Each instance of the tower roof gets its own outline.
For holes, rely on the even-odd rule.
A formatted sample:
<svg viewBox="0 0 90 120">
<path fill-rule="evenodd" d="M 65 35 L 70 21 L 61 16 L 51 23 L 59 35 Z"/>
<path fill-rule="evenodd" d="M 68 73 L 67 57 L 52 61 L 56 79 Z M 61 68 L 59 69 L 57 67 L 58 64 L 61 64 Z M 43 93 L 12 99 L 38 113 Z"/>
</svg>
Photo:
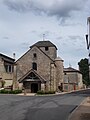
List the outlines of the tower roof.
<svg viewBox="0 0 90 120">
<path fill-rule="evenodd" d="M 54 60 L 57 61 L 64 61 L 59 57 L 58 57 Z"/>
<path fill-rule="evenodd" d="M 57 48 L 52 42 L 48 41 L 38 41 L 38 42 L 34 44 L 31 46 L 29 47 L 31 48 L 35 46 L 40 47 L 55 47 L 57 50 Z"/>
</svg>

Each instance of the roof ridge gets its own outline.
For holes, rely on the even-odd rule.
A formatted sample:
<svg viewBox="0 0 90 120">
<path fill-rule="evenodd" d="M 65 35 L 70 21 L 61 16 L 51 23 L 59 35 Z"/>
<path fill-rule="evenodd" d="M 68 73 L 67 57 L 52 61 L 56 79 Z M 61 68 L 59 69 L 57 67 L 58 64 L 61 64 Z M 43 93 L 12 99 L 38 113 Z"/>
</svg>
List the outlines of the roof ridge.
<svg viewBox="0 0 90 120">
<path fill-rule="evenodd" d="M 77 72 L 81 73 L 80 70 L 74 69 L 76 68 L 69 67 L 68 68 L 64 68 L 64 71 L 71 72 Z"/>
<path fill-rule="evenodd" d="M 1 53 L 0 52 L 0 56 L 2 56 L 12 60 L 15 61 L 15 59 L 13 59 L 13 58 Z"/>
<path fill-rule="evenodd" d="M 31 46 L 29 47 L 32 48 L 33 46 L 42 47 L 46 47 L 44 46 L 48 47 L 46 46 L 50 47 L 54 47 L 53 46 L 57 49 L 57 48 L 52 42 L 48 40 L 49 41 L 39 41 L 34 44 Z"/>
</svg>

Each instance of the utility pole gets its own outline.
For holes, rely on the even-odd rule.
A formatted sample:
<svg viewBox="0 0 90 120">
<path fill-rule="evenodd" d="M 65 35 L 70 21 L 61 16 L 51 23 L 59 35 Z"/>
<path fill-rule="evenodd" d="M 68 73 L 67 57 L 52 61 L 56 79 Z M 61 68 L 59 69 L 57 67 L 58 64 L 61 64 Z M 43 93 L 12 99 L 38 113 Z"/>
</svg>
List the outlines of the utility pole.
<svg viewBox="0 0 90 120">
<path fill-rule="evenodd" d="M 89 71 L 89 81 L 90 79 L 90 17 L 87 18 L 87 23 L 88 31 L 86 32 L 88 32 L 86 36 L 86 40 L 88 53 L 88 59 Z"/>
</svg>

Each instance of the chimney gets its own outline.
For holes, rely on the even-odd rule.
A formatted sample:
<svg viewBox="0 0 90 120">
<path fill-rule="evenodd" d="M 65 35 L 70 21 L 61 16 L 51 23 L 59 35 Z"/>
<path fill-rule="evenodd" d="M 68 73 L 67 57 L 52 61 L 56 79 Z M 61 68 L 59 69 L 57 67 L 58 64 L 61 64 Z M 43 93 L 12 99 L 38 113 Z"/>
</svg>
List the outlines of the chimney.
<svg viewBox="0 0 90 120">
<path fill-rule="evenodd" d="M 14 52 L 13 54 L 13 58 L 14 60 L 16 56 Z"/>
</svg>

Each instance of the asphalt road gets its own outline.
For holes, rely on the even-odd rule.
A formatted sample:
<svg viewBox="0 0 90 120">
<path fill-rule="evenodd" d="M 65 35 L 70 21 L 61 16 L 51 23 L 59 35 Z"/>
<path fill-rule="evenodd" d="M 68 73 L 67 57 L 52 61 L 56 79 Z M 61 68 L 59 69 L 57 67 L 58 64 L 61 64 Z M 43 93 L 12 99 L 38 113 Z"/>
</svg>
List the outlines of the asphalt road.
<svg viewBox="0 0 90 120">
<path fill-rule="evenodd" d="M 0 95 L 0 120 L 67 120 L 69 115 L 70 115 L 75 108 L 88 96 L 90 96 L 90 90 L 86 90 L 84 91 L 78 92 L 67 94 L 62 95 L 46 96 L 27 96 L 9 95 Z"/>
</svg>

